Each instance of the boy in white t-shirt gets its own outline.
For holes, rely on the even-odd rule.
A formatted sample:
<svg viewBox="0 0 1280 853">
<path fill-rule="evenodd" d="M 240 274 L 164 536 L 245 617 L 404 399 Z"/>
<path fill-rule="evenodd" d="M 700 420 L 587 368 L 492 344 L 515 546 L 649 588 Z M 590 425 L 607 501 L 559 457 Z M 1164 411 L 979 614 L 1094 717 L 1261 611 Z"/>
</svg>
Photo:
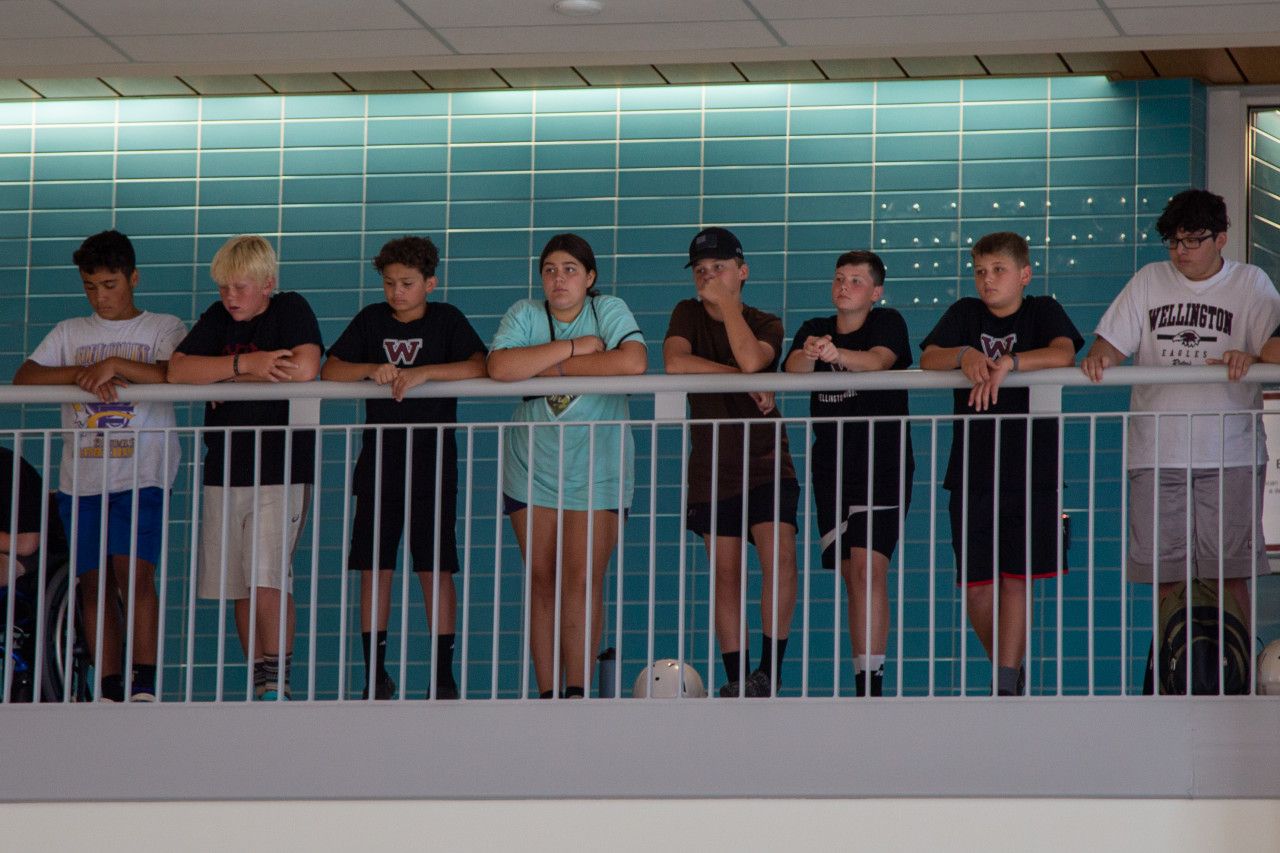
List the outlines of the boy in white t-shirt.
<svg viewBox="0 0 1280 853">
<path fill-rule="evenodd" d="M 187 332 L 178 317 L 139 310 L 133 299 L 138 280 L 134 250 L 129 238 L 114 229 L 88 237 L 72 255 L 94 314 L 59 322 L 15 374 L 13 384 L 74 384 L 98 397 L 98 402 L 62 405 L 64 434 L 57 503 L 69 539 L 84 613 L 86 639 L 92 651 L 100 655 L 101 699 L 123 702 L 127 685 L 134 701 L 154 701 L 159 611 L 154 575 L 162 541 L 164 492 L 172 485 L 181 458 L 177 433 L 161 431 L 176 424 L 172 404 L 121 402 L 116 390 L 134 383 L 164 383 L 168 358 Z M 118 595 L 127 609 L 132 598 L 133 640 L 131 673 L 123 675 L 124 630 L 115 603 Z M 106 544 L 100 541 L 103 498 L 107 504 Z M 112 569 L 101 578 L 97 571 L 105 564 Z M 94 647 L 101 629 L 103 649 Z"/>
<path fill-rule="evenodd" d="M 1170 260 L 1144 266 L 1128 283 L 1104 315 L 1096 330 L 1097 339 L 1080 365 L 1087 376 L 1099 382 L 1105 370 L 1132 355 L 1136 366 L 1225 364 L 1229 383 L 1132 386 L 1130 411 L 1182 413 L 1131 418 L 1128 437 L 1130 495 L 1128 577 L 1132 583 L 1158 583 L 1161 600 L 1186 576 L 1189 551 L 1193 576 L 1217 581 L 1220 560 L 1224 587 L 1235 595 L 1248 619 L 1250 576 L 1268 571 L 1261 522 L 1267 453 L 1263 426 L 1250 411 L 1262 409 L 1260 384 L 1241 381 L 1280 320 L 1280 295 L 1262 269 L 1223 258 L 1229 222 L 1223 198 L 1203 190 L 1190 189 L 1173 196 L 1156 224 Z"/>
</svg>

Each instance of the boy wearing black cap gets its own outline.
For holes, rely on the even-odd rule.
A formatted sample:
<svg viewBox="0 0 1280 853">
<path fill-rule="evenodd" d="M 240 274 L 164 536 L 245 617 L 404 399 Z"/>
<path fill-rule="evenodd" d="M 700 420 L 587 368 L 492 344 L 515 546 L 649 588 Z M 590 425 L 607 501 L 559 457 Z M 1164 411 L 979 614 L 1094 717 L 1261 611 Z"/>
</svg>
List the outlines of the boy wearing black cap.
<svg viewBox="0 0 1280 853">
<path fill-rule="evenodd" d="M 691 427 L 686 528 L 704 538 L 715 573 L 715 628 L 728 681 L 720 690 L 720 696 L 770 697 L 779 683 L 797 590 L 795 538 L 799 489 L 784 430 L 771 423 L 756 423 L 749 428 L 747 491 L 743 494 L 744 419 L 780 418 L 771 392 L 688 394 L 692 420 L 726 420 L 722 423 Z M 669 374 L 774 372 L 777 368 L 785 332 L 779 318 L 741 303 L 741 292 L 749 273 L 738 238 L 725 228 L 706 228 L 695 236 L 688 251 L 698 298 L 681 301 L 673 311 L 663 346 L 665 369 Z M 741 601 L 743 581 L 743 512 L 749 536 L 762 568 L 761 621 L 764 631 L 760 666 L 748 675 L 749 651 L 744 642 L 745 614 Z"/>
</svg>

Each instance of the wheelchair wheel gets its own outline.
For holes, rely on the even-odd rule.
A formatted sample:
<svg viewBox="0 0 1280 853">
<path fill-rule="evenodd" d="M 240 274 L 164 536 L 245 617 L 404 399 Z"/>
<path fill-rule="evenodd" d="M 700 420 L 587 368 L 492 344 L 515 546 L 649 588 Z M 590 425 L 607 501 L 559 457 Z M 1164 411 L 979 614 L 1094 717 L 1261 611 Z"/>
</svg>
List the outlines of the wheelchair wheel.
<svg viewBox="0 0 1280 853">
<path fill-rule="evenodd" d="M 50 574 L 46 587 L 45 631 L 46 637 L 41 696 L 43 702 L 60 702 L 64 700 L 64 692 L 70 696 L 70 701 L 81 702 L 91 701 L 90 659 L 83 638 L 83 630 L 77 606 L 74 642 L 71 649 L 69 677 L 67 667 L 67 626 L 68 566 L 62 565 Z"/>
</svg>

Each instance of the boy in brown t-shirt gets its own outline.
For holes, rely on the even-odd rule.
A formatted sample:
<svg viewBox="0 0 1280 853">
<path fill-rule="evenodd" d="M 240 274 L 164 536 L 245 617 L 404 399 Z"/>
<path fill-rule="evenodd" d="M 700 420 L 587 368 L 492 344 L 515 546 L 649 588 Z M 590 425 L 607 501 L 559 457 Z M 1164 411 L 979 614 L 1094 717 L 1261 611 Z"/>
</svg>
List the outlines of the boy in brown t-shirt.
<svg viewBox="0 0 1280 853">
<path fill-rule="evenodd" d="M 753 424 L 749 429 L 747 493 L 742 494 L 743 425 L 729 424 L 692 426 L 685 527 L 703 538 L 713 564 L 715 580 L 715 628 L 728 681 L 720 690 L 720 696 L 771 696 L 781 681 L 781 668 L 797 594 L 795 535 L 799 490 L 784 431 L 773 424 Z M 662 350 L 667 374 L 772 372 L 777 370 L 785 331 L 779 318 L 741 303 L 741 292 L 749 273 L 738 238 L 725 228 L 706 228 L 693 238 L 689 253 L 698 299 L 683 300 L 674 308 Z M 744 504 L 749 542 L 753 543 L 763 572 L 761 621 L 764 631 L 760 666 L 748 675 L 749 652 L 744 641 L 742 590 Z M 781 418 L 770 392 L 689 394 L 691 419 L 720 419 Z"/>
</svg>

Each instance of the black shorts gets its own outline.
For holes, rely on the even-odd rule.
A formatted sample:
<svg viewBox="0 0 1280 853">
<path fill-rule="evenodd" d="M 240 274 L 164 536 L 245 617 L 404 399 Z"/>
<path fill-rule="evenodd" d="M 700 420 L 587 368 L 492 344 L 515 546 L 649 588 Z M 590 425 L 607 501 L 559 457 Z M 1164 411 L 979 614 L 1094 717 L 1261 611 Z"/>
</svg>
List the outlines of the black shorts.
<svg viewBox="0 0 1280 853">
<path fill-rule="evenodd" d="M 752 488 L 747 494 L 748 541 L 752 540 L 749 529 L 756 524 L 773 522 L 784 523 L 797 527 L 797 511 L 800 491 L 797 480 L 791 478 L 780 480 L 778 506 L 774 500 L 775 484 L 768 483 Z M 742 529 L 742 494 L 716 502 L 716 535 L 728 537 L 740 537 Z M 686 530 L 705 537 L 711 533 L 712 515 L 712 503 L 708 502 L 688 503 L 686 511 Z"/>
<path fill-rule="evenodd" d="M 999 561 L 1000 575 L 1007 577 L 1047 578 L 1059 574 L 1059 556 L 1063 575 L 1067 570 L 1065 548 L 1060 551 L 1058 534 L 1062 524 L 1058 511 L 1058 492 L 1054 490 L 1032 490 L 1031 495 L 1031 524 L 1027 525 L 1025 497 L 1016 493 L 1000 497 L 999 518 L 995 518 L 993 492 L 985 490 L 968 492 L 968 537 L 959 535 L 963 528 L 964 492 L 952 492 L 949 504 L 953 549 L 955 554 L 958 584 L 974 585 L 991 583 L 993 578 L 993 523 L 998 524 Z M 1029 539 L 1031 564 L 1029 572 L 1026 562 Z M 967 578 L 964 560 L 967 543 Z"/>
<path fill-rule="evenodd" d="M 409 522 L 410 540 L 409 547 L 414 572 L 428 572 L 433 570 L 434 562 L 436 500 L 434 495 L 411 499 Z M 372 571 L 374 525 L 374 501 L 372 495 L 356 495 L 348 569 L 352 571 Z M 389 571 L 397 567 L 396 555 L 405 525 L 403 497 L 388 496 L 383 499 L 379 519 L 379 567 Z M 459 571 L 456 541 L 456 492 L 446 490 L 440 497 L 440 565 L 443 570 L 453 574 Z"/>
<path fill-rule="evenodd" d="M 844 483 L 840 498 L 847 509 L 840 520 L 840 541 L 837 548 L 835 478 L 815 471 L 812 479 L 816 511 L 822 546 L 822 567 L 829 569 L 836 568 L 836 553 L 840 560 L 846 559 L 851 548 L 867 548 L 867 509 L 865 505 L 866 483 Z M 871 528 L 870 549 L 891 558 L 899 539 L 900 519 L 910 505 L 912 490 L 911 472 L 907 471 L 904 478 L 901 508 L 896 505 L 899 499 L 897 486 L 898 476 L 893 478 L 895 484 L 892 499 L 876 501 L 879 508 L 871 509 Z"/>
</svg>

